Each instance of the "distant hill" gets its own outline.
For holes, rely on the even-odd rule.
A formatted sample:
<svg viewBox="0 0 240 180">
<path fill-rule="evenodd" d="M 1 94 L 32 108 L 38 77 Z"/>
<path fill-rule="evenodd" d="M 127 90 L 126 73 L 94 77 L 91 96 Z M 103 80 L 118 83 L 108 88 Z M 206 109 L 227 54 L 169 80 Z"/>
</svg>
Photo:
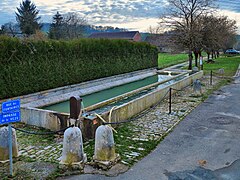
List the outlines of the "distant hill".
<svg viewBox="0 0 240 180">
<path fill-rule="evenodd" d="M 46 33 L 48 33 L 50 28 L 51 23 L 42 23 L 42 26 L 41 30 Z"/>
<path fill-rule="evenodd" d="M 99 26 L 91 25 L 87 25 L 85 26 L 84 27 L 84 36 L 87 37 L 93 33 L 102 32 L 118 32 L 127 31 L 129 30 L 121 28 L 109 26 Z M 43 23 L 42 26 L 41 30 L 46 33 L 48 33 L 51 25 L 50 23 Z"/>
<path fill-rule="evenodd" d="M 98 26 L 92 25 L 89 25 L 85 26 L 85 28 L 84 32 L 85 36 L 88 36 L 92 34 L 92 33 L 107 32 L 118 32 L 129 31 L 126 29 L 115 27 L 117 28 L 115 28 L 111 26 Z"/>
<path fill-rule="evenodd" d="M 106 32 L 121 32 L 128 31 L 128 29 L 115 27 L 109 26 L 99 26 L 91 25 L 87 25 L 85 26 L 84 27 L 84 37 L 87 37 L 93 33 Z M 51 23 L 42 23 L 42 27 L 41 29 L 44 33 L 48 34 L 48 33 L 50 29 Z M 16 23 L 13 25 L 16 31 L 18 37 L 21 37 L 21 33 L 20 29 Z M 146 37 L 149 36 L 149 33 L 140 33 L 142 38 L 142 41 L 145 41 Z"/>
</svg>

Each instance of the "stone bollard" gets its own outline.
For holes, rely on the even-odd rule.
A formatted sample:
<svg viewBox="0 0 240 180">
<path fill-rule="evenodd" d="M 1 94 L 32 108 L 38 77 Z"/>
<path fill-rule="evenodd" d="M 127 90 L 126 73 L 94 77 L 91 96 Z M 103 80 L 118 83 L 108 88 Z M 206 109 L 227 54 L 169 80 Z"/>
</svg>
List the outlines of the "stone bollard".
<svg viewBox="0 0 240 180">
<path fill-rule="evenodd" d="M 63 149 L 62 155 L 60 163 L 60 168 L 64 169 L 67 168 L 71 168 L 74 170 L 81 170 L 84 168 L 84 164 L 87 160 L 86 154 L 84 154 L 83 147 L 83 143 L 81 130 L 77 127 L 71 127 L 73 128 L 69 128 L 64 132 Z"/>
<path fill-rule="evenodd" d="M 195 66 L 194 68 L 193 66 L 192 72 L 198 72 L 199 70 L 199 68 Z"/>
<path fill-rule="evenodd" d="M 223 70 L 222 68 L 218 70 L 218 72 L 220 75 L 224 75 L 225 71 L 224 73 L 224 68 Z"/>
<path fill-rule="evenodd" d="M 0 130 L 0 162 L 4 162 L 9 161 L 9 137 L 8 139 L 9 134 L 8 127 L 1 127 Z M 12 129 L 12 147 L 13 157 L 18 157 L 18 149 L 17 142 L 16 133 L 15 129 Z"/>
<path fill-rule="evenodd" d="M 120 156 L 119 155 L 115 153 L 115 146 L 112 129 L 108 126 L 106 125 L 102 125 L 97 128 L 95 136 L 95 149 L 93 158 L 94 164 L 103 169 L 108 169 L 112 167 L 114 165 L 120 160 Z"/>
<path fill-rule="evenodd" d="M 202 93 L 201 85 L 201 81 L 198 79 L 196 79 L 193 83 L 193 89 L 195 94 L 197 95 L 201 95 Z"/>
</svg>

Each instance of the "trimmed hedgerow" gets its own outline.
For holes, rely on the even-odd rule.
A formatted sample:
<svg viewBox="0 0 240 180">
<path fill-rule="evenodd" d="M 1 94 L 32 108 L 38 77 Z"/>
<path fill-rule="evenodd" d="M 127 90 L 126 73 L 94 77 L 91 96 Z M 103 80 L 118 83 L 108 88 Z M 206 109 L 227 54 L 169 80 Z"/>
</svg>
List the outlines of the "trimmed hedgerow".
<svg viewBox="0 0 240 180">
<path fill-rule="evenodd" d="M 149 44 L 132 42 L 121 40 L 91 39 L 82 39 L 70 41 L 45 41 L 21 40 L 16 38 L 0 37 L 0 99 L 2 99 L 32 93 L 58 87 L 82 82 L 90 80 L 124 73 L 158 66 L 157 65 L 157 49 Z"/>
</svg>

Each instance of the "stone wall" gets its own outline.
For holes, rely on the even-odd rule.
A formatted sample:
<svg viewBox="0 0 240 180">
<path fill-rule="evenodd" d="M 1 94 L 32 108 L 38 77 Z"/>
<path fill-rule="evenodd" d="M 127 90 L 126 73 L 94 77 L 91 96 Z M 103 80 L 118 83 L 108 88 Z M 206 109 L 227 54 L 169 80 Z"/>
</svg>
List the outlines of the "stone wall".
<svg viewBox="0 0 240 180">
<path fill-rule="evenodd" d="M 21 108 L 21 122 L 31 125 L 39 127 L 41 127 L 54 131 L 60 130 L 61 129 L 67 127 L 68 124 L 69 114 L 55 112 L 53 111 L 43 110 L 35 108 L 31 108 L 29 107 L 27 108 Z"/>
</svg>

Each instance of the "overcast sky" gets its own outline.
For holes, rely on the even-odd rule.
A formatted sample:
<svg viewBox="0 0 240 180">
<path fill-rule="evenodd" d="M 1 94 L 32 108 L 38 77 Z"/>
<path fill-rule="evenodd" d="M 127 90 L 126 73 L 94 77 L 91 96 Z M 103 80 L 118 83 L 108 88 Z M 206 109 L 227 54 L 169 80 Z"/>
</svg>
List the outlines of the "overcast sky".
<svg viewBox="0 0 240 180">
<path fill-rule="evenodd" d="M 161 13 L 166 5 L 166 0 L 32 0 L 40 11 L 41 19 L 42 22 L 50 22 L 53 15 L 58 11 L 62 14 L 70 12 L 77 12 L 86 17 L 89 24 L 98 25 L 108 25 L 116 27 L 125 28 L 132 30 L 147 31 L 150 25 L 153 26 L 157 26 L 158 18 Z M 0 25 L 9 22 L 16 22 L 15 15 L 16 7 L 19 7 L 19 5 L 22 0 L 0 0 Z M 223 15 L 227 15 L 231 18 L 236 20 L 238 24 L 239 30 L 240 35 L 240 0 L 217 0 L 217 3 L 219 6 Z"/>
</svg>

